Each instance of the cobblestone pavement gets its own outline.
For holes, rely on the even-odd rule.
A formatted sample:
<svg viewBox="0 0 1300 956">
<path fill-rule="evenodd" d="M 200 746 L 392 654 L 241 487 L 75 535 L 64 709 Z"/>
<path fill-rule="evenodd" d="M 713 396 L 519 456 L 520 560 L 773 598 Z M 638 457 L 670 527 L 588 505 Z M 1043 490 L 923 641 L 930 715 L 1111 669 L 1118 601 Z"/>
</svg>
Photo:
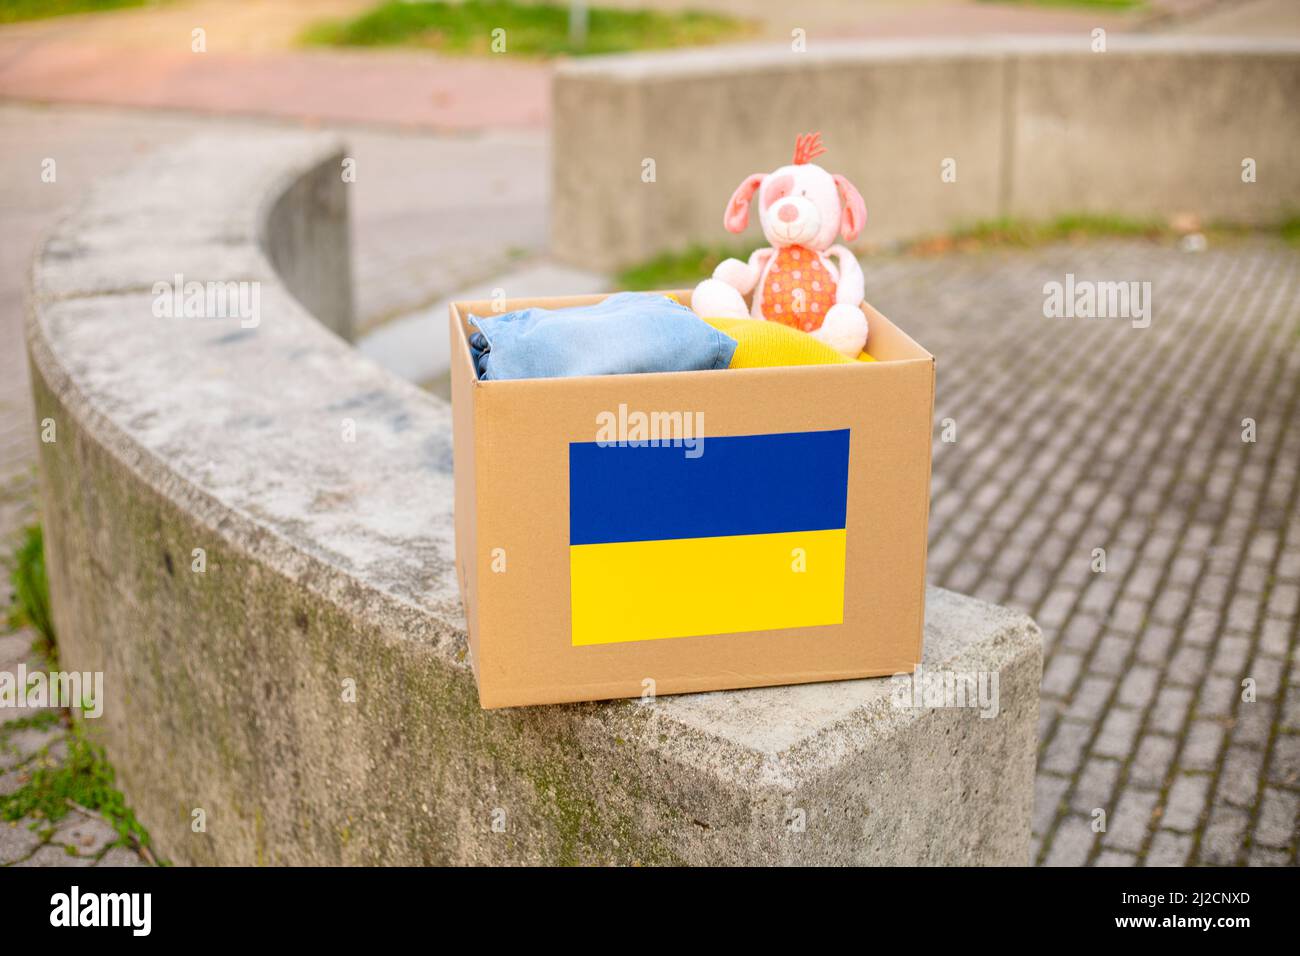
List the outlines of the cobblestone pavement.
<svg viewBox="0 0 1300 956">
<path fill-rule="evenodd" d="M 1025 610 L 1040 622 L 1046 637 L 1034 836 L 1038 862 L 1050 865 L 1295 864 L 1300 796 L 1300 672 L 1295 664 L 1300 621 L 1300 249 L 1254 238 L 1196 254 L 1142 243 L 1107 243 L 915 260 L 879 259 L 866 262 L 868 298 L 939 357 L 930 562 L 931 582 Z M 1144 330 L 1123 319 L 1044 319 L 1044 282 L 1065 282 L 1067 273 L 1086 279 L 1151 281 L 1152 319 Z M 943 441 L 944 418 L 955 427 L 955 442 Z M 1255 422 L 1255 442 L 1243 441 L 1247 418 Z"/>
<path fill-rule="evenodd" d="M 66 816 L 56 822 L 30 817 L 10 822 L 0 820 L 0 865 L 27 866 L 142 866 L 147 865 L 134 850 L 122 845 L 117 831 L 95 812 L 82 809 L 70 809 Z M 0 724 L 0 796 L 7 796 L 22 787 L 38 769 L 55 767 L 67 759 L 68 730 L 61 722 L 49 727 L 22 726 L 15 721 L 37 714 L 36 710 L 28 709 L 20 713 L 10 712 L 6 721 Z M 31 654 L 32 632 L 25 631 L 0 635 L 0 670 L 12 672 L 22 663 L 43 669 L 45 663 Z"/>
</svg>

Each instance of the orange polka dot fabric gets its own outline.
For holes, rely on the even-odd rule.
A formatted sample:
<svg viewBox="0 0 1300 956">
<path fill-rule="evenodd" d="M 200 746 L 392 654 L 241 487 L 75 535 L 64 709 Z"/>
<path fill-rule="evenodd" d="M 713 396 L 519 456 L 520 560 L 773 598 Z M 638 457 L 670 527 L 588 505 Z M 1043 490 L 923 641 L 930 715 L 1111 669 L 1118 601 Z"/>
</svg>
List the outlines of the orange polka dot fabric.
<svg viewBox="0 0 1300 956">
<path fill-rule="evenodd" d="M 820 328 L 827 311 L 834 305 L 837 285 L 817 253 L 802 246 L 780 248 L 767 273 L 762 289 L 761 310 L 767 320 L 780 323 L 807 332 Z"/>
</svg>

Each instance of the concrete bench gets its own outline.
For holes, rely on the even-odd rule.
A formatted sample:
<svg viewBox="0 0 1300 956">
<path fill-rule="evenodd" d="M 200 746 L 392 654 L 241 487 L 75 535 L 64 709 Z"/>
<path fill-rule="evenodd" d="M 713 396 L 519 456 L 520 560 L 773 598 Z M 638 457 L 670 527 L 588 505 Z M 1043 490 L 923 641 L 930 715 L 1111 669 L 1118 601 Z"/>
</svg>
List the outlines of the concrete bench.
<svg viewBox="0 0 1300 956">
<path fill-rule="evenodd" d="M 105 672 L 105 714 L 89 728 L 105 742 L 123 789 L 165 859 L 193 864 L 482 863 L 1027 863 L 1041 654 L 1038 628 L 1026 617 L 935 589 L 928 594 L 926 670 L 998 677 L 997 716 L 982 716 L 976 707 L 924 707 L 888 679 L 621 702 L 483 712 L 476 702 L 454 569 L 449 406 L 370 363 L 346 343 L 351 299 L 342 145 L 326 137 L 266 132 L 250 139 L 203 138 L 154 156 L 99 185 L 37 252 L 27 332 L 38 422 L 54 423 L 53 440 L 41 444 L 42 498 L 54 612 L 64 667 Z M 208 315 L 217 284 L 227 289 L 228 318 Z"/>
<path fill-rule="evenodd" d="M 563 261 L 608 272 L 696 242 L 716 246 L 736 240 L 721 227 L 725 202 L 745 176 L 789 162 L 796 134 L 822 129 L 829 152 L 819 162 L 847 176 L 862 192 L 870 215 L 862 242 L 883 243 L 936 234 L 998 216 L 1043 219 L 1081 212 L 1141 219 L 1191 214 L 1205 219 L 1270 225 L 1300 204 L 1300 169 L 1292 159 L 1300 131 L 1300 45 L 1298 41 L 1110 35 L 1102 52 L 1089 32 L 1071 36 L 832 42 L 811 36 L 803 53 L 778 45 L 586 58 L 561 65 L 554 83 L 552 248 Z M 1252 161 L 1253 181 L 1243 181 L 1245 161 Z"/>
</svg>

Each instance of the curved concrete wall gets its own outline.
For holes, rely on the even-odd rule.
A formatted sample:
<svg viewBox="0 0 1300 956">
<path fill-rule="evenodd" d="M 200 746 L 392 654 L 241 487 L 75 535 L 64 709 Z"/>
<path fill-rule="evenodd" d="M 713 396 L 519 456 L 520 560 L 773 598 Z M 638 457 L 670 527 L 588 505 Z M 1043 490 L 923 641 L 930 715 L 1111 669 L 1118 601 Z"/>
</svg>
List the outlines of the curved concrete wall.
<svg viewBox="0 0 1300 956">
<path fill-rule="evenodd" d="M 821 129 L 829 151 L 821 162 L 855 182 L 865 197 L 870 217 L 862 242 L 879 243 L 941 232 L 999 215 L 1040 219 L 1077 211 L 1141 217 L 1194 213 L 1211 220 L 1269 224 L 1300 208 L 1300 167 L 1292 161 L 1300 132 L 1300 42 L 1111 36 L 1104 53 L 1090 50 L 1091 36 L 1080 37 L 816 44 L 803 54 L 778 46 L 586 59 L 561 66 L 554 85 L 552 245 L 555 255 L 574 264 L 611 270 L 693 242 L 715 244 L 736 241 L 720 224 L 725 203 L 744 176 L 788 163 L 796 134 Z M 1257 182 L 1242 182 L 1244 158 L 1256 160 Z M 956 160 L 956 182 L 942 181 L 941 163 Z M 654 161 L 654 182 L 642 181 L 647 159 Z M 747 239 L 762 239 L 755 222 Z"/>
<path fill-rule="evenodd" d="M 266 212 L 259 244 L 279 279 L 311 315 L 342 338 L 352 341 L 354 301 L 352 284 L 347 191 L 338 187 L 342 180 L 342 159 L 340 155 L 335 162 L 323 162 L 308 170 L 288 169 L 290 175 L 301 174 L 284 184 L 283 191 Z"/>
<path fill-rule="evenodd" d="M 327 138 L 265 134 L 250 139 L 204 138 L 156 156 L 98 187 L 37 253 L 27 327 L 37 418 L 56 422 L 57 440 L 41 446 L 42 494 L 53 608 L 65 667 L 105 672 L 105 716 L 89 725 L 105 741 L 125 792 L 165 858 L 185 863 L 760 862 L 1026 862 L 1040 656 L 1038 629 L 1025 617 L 936 590 L 928 595 L 926 668 L 1000 672 L 1001 715 L 989 721 L 972 710 L 900 710 L 889 706 L 889 681 L 864 681 L 632 702 L 482 712 L 476 700 L 453 564 L 450 408 L 363 359 L 301 306 L 344 294 L 348 280 L 300 257 L 345 263 L 346 191 L 338 174 L 341 147 Z M 178 275 L 186 282 L 253 282 L 260 291 L 260 319 L 160 316 L 159 305 Z M 807 829 L 793 840 L 786 820 L 795 807 L 806 812 Z"/>
</svg>

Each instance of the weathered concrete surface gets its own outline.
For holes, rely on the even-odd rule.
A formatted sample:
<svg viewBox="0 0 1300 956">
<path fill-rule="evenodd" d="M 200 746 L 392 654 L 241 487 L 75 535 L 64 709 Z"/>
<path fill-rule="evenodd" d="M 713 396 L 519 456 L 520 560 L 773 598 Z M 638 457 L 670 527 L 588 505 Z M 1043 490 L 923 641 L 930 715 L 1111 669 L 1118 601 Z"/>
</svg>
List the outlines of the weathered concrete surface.
<svg viewBox="0 0 1300 956">
<path fill-rule="evenodd" d="M 862 240 L 873 244 L 911 238 L 1002 215 L 1040 217 L 1075 211 L 1143 217 L 1193 213 L 1209 220 L 1270 223 L 1300 204 L 1300 169 L 1290 160 L 1300 136 L 1300 41 L 1111 36 L 1105 52 L 1094 52 L 1087 32 L 1068 37 L 815 44 L 802 53 L 785 45 L 592 58 L 559 66 L 554 86 L 552 247 L 555 255 L 585 268 L 614 269 L 693 242 L 719 244 L 734 239 L 720 226 L 725 202 L 745 175 L 787 163 L 797 133 L 820 128 L 829 149 L 823 163 L 853 180 L 866 200 L 870 218 Z M 1255 159 L 1257 182 L 1242 182 L 1242 160 Z M 942 177 L 946 160 L 954 160 L 955 181 Z M 746 238 L 758 242 L 758 226 L 752 223 Z M 642 175 L 653 159 L 653 182 Z"/>
<path fill-rule="evenodd" d="M 91 728 L 103 736 L 125 791 L 163 858 L 192 863 L 655 862 L 1026 862 L 1041 651 L 1039 631 L 1028 618 L 938 590 L 929 593 L 926 668 L 999 673 L 999 716 L 983 719 L 975 709 L 900 709 L 891 705 L 889 681 L 866 681 L 607 704 L 481 711 L 473 684 L 452 563 L 450 430 L 447 405 L 370 364 L 309 316 L 256 247 L 263 221 L 292 182 L 338 165 L 339 146 L 326 138 L 262 135 L 249 139 L 200 140 L 143 162 L 131 182 L 171 185 L 165 195 L 188 200 L 187 216 L 138 198 L 114 179 L 96 190 L 84 230 L 74 214 L 37 257 L 27 332 L 37 418 L 57 422 L 57 441 L 40 446 L 51 591 L 65 666 L 105 672 L 105 716 Z M 156 318 L 152 288 L 179 272 L 197 281 L 260 281 L 261 324 L 246 330 L 234 319 Z M 134 246 L 140 259 L 99 263 Z"/>
<path fill-rule="evenodd" d="M 1114 212 L 1141 218 L 1191 212 L 1205 220 L 1273 224 L 1300 206 L 1300 171 L 1292 160 L 1300 134 L 1300 41 L 1199 41 L 1149 38 L 1136 44 L 1124 37 L 1103 54 L 1026 51 L 1007 60 L 1012 101 L 1005 108 L 1006 149 L 1000 158 L 1007 189 L 1002 212 L 1037 219 L 1077 211 Z M 1243 160 L 1255 161 L 1256 181 L 1243 182 Z"/>
</svg>

